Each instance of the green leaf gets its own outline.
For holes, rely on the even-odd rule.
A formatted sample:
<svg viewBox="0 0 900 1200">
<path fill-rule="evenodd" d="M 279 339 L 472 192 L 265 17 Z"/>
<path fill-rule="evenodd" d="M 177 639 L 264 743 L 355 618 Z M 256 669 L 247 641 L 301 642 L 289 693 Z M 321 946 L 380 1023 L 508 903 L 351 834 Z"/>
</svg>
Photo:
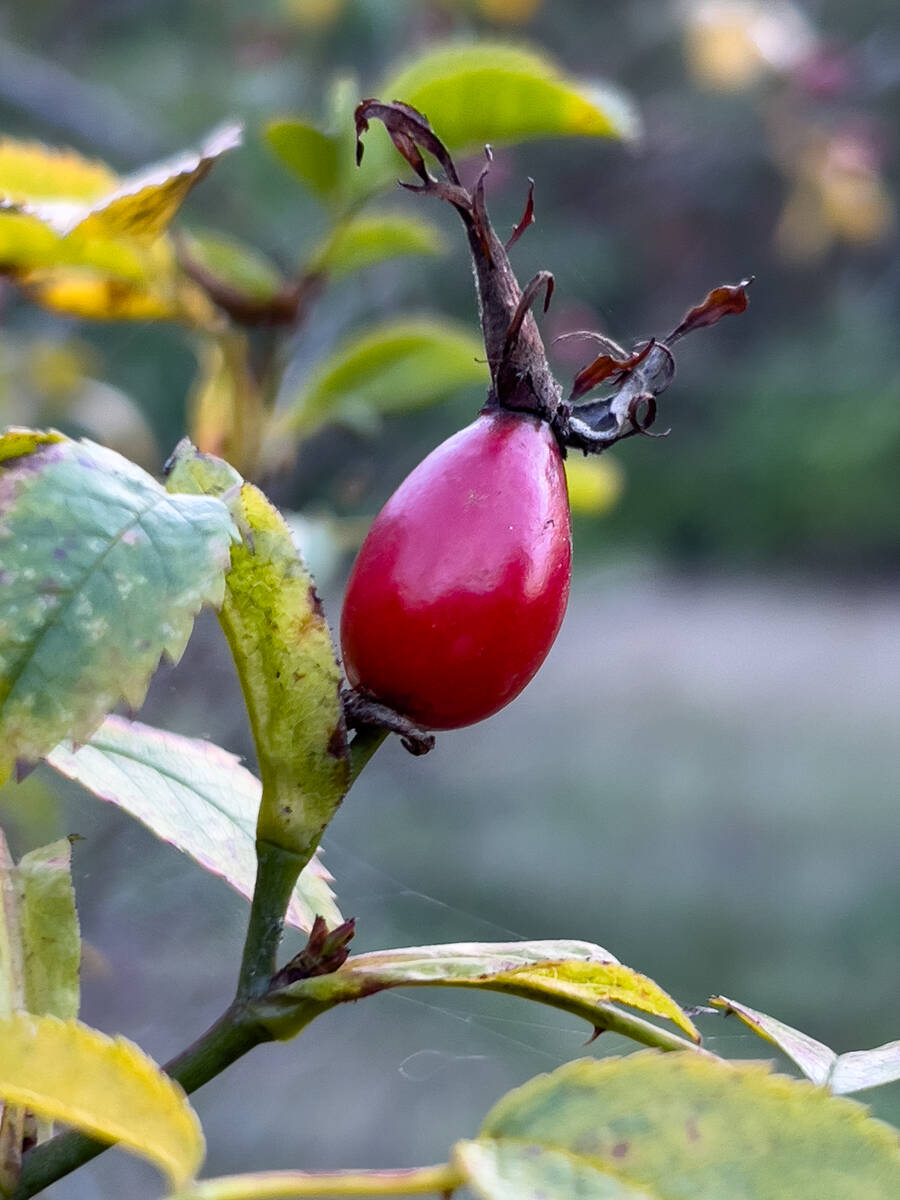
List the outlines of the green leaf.
<svg viewBox="0 0 900 1200">
<path fill-rule="evenodd" d="M 869 1050 L 848 1052 L 838 1055 L 828 1047 L 805 1034 L 765 1014 L 719 995 L 709 1002 L 724 1009 L 727 1015 L 733 1012 L 753 1031 L 776 1046 L 797 1064 L 811 1082 L 827 1087 L 833 1094 L 846 1095 L 900 1080 L 900 1041 L 895 1041 Z"/>
<path fill-rule="evenodd" d="M 340 693 L 341 678 L 331 637 L 313 582 L 297 551 L 285 520 L 258 489 L 247 483 L 234 490 L 234 469 L 210 456 L 199 455 L 186 441 L 176 451 L 168 482 L 169 489 L 232 490 L 232 506 L 244 539 L 232 548 L 230 570 L 220 619 L 238 671 L 255 741 L 263 787 L 256 837 L 296 856 L 301 865 L 309 860 L 349 785 L 349 756 Z"/>
<path fill-rule="evenodd" d="M 86 740 L 121 697 L 137 709 L 162 654 L 178 661 L 202 603 L 221 603 L 230 542 L 236 533 L 226 505 L 214 497 L 169 496 L 152 477 L 114 452 L 87 441 L 64 440 L 36 445 L 32 452 L 9 458 L 0 436 L 0 555 L 3 585 L 0 589 L 0 782 L 7 777 L 15 761 L 28 764 L 44 756 L 63 739 Z M 9 436 L 20 452 L 29 435 L 14 431 Z"/>
<path fill-rule="evenodd" d="M 194 232 L 183 237 L 183 245 L 189 257 L 221 285 L 230 289 L 247 300 L 261 304 L 271 300 L 281 292 L 285 281 L 279 269 L 267 258 L 259 252 L 219 233 L 205 232 Z"/>
<path fill-rule="evenodd" d="M 74 1020 L 65 1022 L 53 1017 L 16 1014 L 0 1022 L 0 1096 L 50 1120 L 61 1121 L 104 1140 L 118 1144 L 153 1163 L 167 1175 L 175 1188 L 186 1186 L 203 1160 L 204 1144 L 199 1122 L 180 1087 L 134 1044 L 121 1037 L 111 1038 Z"/>
<path fill-rule="evenodd" d="M 545 54 L 495 41 L 430 47 L 423 55 L 384 82 L 374 94 L 389 100 L 402 100 L 427 115 L 432 127 L 451 152 L 480 151 L 486 142 L 495 145 L 519 142 L 530 138 L 572 136 L 631 138 L 638 132 L 637 116 L 623 96 L 610 87 L 583 83 L 567 76 Z M 365 155 L 355 186 L 358 192 L 372 191 L 399 174 L 398 156 L 384 130 L 373 127 L 366 136 Z"/>
<path fill-rule="evenodd" d="M 261 794 L 261 783 L 233 755 L 208 742 L 192 739 L 113 716 L 108 718 L 88 743 L 75 750 L 65 745 L 56 748 L 48 757 L 48 764 L 67 777 L 74 779 L 100 798 L 118 805 L 148 827 L 155 835 L 184 852 L 213 874 L 219 875 L 244 897 L 251 898 L 256 874 L 255 829 Z M 333 926 L 342 921 L 329 885 L 330 876 L 315 856 L 301 874 L 287 913 L 287 922 L 308 932 L 317 913 Z"/>
<path fill-rule="evenodd" d="M 516 943 L 459 943 L 375 952 L 351 957 L 341 968 L 329 975 L 293 982 L 271 997 L 271 1020 L 267 1012 L 266 1024 L 278 1037 L 291 1036 L 314 1016 L 331 1006 L 393 987 L 434 986 L 478 988 L 500 992 L 542 1002 L 584 1018 L 598 1029 L 610 1027 L 616 1019 L 612 1005 L 622 1004 L 671 1021 L 697 1042 L 700 1034 L 675 1002 L 652 981 L 624 966 L 601 947 L 578 941 L 540 941 Z"/>
<path fill-rule="evenodd" d="M 478 1195 L 495 1200 L 542 1195 L 548 1200 L 643 1196 L 656 1200 L 781 1200 L 787 1197 L 813 1197 L 817 1200 L 886 1200 L 900 1193 L 900 1151 L 895 1130 L 869 1117 L 863 1105 L 830 1096 L 811 1084 L 771 1075 L 764 1064 L 729 1064 L 708 1056 L 643 1052 L 624 1059 L 580 1060 L 533 1080 L 505 1096 L 486 1118 L 474 1151 L 464 1142 L 456 1157 Z M 607 1178 L 634 1191 L 610 1191 Z"/>
<path fill-rule="evenodd" d="M 661 1200 L 660 1193 L 621 1180 L 600 1169 L 586 1156 L 519 1141 L 482 1140 L 457 1143 L 452 1160 L 476 1195 L 486 1200 L 614 1200 Z"/>
<path fill-rule="evenodd" d="M 464 385 L 489 382 L 482 342 L 464 327 L 447 320 L 400 318 L 383 324 L 362 335 L 350 335 L 318 368 L 297 396 L 291 399 L 277 422 L 279 430 L 305 434 L 328 420 L 340 420 L 360 409 L 382 413 L 404 412 L 429 405 L 442 396 Z"/>
<path fill-rule="evenodd" d="M 265 139 L 271 149 L 283 164 L 323 200 L 329 199 L 336 191 L 341 173 L 339 159 L 340 140 L 321 131 L 312 124 L 299 118 L 282 118 L 269 123 L 265 130 Z"/>
<path fill-rule="evenodd" d="M 79 977 L 81 956 L 80 932 L 71 877 L 71 844 L 67 838 L 32 851 L 19 860 L 17 871 L 22 897 L 22 928 L 25 975 L 25 1006 L 31 1013 L 51 1015 L 64 1020 L 77 1017 L 80 997 Z"/>
<path fill-rule="evenodd" d="M 435 225 L 420 218 L 388 214 L 374 217 L 355 216 L 339 224 L 312 257 L 309 268 L 313 271 L 325 271 L 336 279 L 386 260 L 403 256 L 420 255 L 438 256 L 446 251 L 446 243 L 442 233 Z"/>
</svg>

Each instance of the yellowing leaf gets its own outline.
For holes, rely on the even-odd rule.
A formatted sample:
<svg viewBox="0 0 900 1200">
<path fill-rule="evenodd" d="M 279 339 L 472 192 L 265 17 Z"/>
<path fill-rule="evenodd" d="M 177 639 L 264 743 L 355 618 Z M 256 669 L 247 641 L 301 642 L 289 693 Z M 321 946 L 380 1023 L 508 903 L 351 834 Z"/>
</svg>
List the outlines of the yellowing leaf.
<svg viewBox="0 0 900 1200">
<path fill-rule="evenodd" d="M 221 877 L 248 900 L 252 896 L 256 872 L 255 833 L 261 793 L 260 781 L 233 755 L 210 743 L 177 735 L 111 715 L 87 744 L 75 749 L 62 745 L 49 754 L 48 764 L 67 777 L 76 780 L 101 799 L 112 802 L 209 871 Z M 308 932 L 316 915 L 322 915 L 332 927 L 342 921 L 329 885 L 331 877 L 315 855 L 300 875 L 287 911 L 287 922 Z"/>
<path fill-rule="evenodd" d="M 271 1017 L 266 1014 L 266 1024 L 278 1037 L 291 1036 L 314 1016 L 330 1006 L 394 987 L 421 986 L 466 987 L 497 991 L 548 1004 L 580 1016 L 599 1029 L 614 1024 L 613 1004 L 623 1004 L 672 1021 L 697 1042 L 700 1037 L 690 1020 L 667 994 L 649 979 L 618 963 L 607 951 L 590 943 L 563 940 L 514 943 L 466 943 L 407 948 L 353 956 L 331 975 L 292 983 L 271 997 Z"/>
<path fill-rule="evenodd" d="M 900 1151 L 895 1130 L 869 1117 L 861 1105 L 831 1096 L 808 1083 L 771 1075 L 763 1064 L 731 1064 L 701 1055 L 642 1052 L 624 1059 L 580 1060 L 533 1080 L 505 1096 L 487 1116 L 473 1153 L 465 1142 L 455 1156 L 478 1195 L 495 1200 L 532 1195 L 540 1188 L 547 1200 L 649 1197 L 653 1200 L 785 1200 L 793 1197 L 820 1200 L 886 1200 L 900 1193 Z M 625 1192 L 612 1189 L 603 1176 L 626 1188 Z"/>
<path fill-rule="evenodd" d="M 309 268 L 314 271 L 322 270 L 337 278 L 386 260 L 402 256 L 421 255 L 439 255 L 445 251 L 446 244 L 440 229 L 418 217 L 384 215 L 353 217 L 338 225 L 321 247 L 313 254 Z"/>
<path fill-rule="evenodd" d="M 296 549 L 285 520 L 255 486 L 244 483 L 231 503 L 244 538 L 234 547 L 220 619 L 237 668 L 253 732 L 263 787 L 256 837 L 296 856 L 301 866 L 308 861 L 349 786 L 349 758 L 340 692 L 341 678 L 329 630 L 312 580 Z M 183 444 L 175 455 L 168 482 L 169 489 L 224 491 L 233 488 L 234 469 Z"/>
<path fill-rule="evenodd" d="M 309 432 L 327 420 L 348 420 L 361 410 L 377 413 L 402 412 L 429 405 L 442 396 L 467 384 L 487 383 L 489 379 L 482 342 L 465 328 L 448 320 L 406 318 L 389 321 L 361 335 L 350 335 L 321 363 L 298 395 L 290 401 L 277 420 L 277 432 Z"/>
<path fill-rule="evenodd" d="M 24 280 L 33 301 L 54 311 L 83 319 L 106 320 L 172 320 L 180 314 L 173 295 L 165 295 L 129 281 L 100 275 L 90 270 L 73 268 L 31 273 Z"/>
<path fill-rule="evenodd" d="M 166 1174 L 175 1187 L 185 1186 L 201 1165 L 205 1149 L 200 1125 L 181 1088 L 166 1076 L 146 1054 L 125 1038 L 111 1038 L 76 1021 L 62 1021 L 53 1017 L 16 1014 L 0 1022 L 0 1096 L 47 1119 L 64 1122 L 96 1137 L 115 1143 L 150 1161 Z"/>
<path fill-rule="evenodd" d="M 71 877 L 71 845 L 67 838 L 32 851 L 20 860 L 16 869 L 22 898 L 21 905 L 25 979 L 25 1006 L 30 1013 L 52 1015 L 66 1020 L 78 1016 L 80 993 L 79 978 L 81 954 L 80 932 Z"/>
<path fill-rule="evenodd" d="M 121 697 L 138 708 L 162 653 L 178 661 L 202 603 L 220 603 L 234 526 L 225 504 L 212 497 L 171 496 L 141 469 L 111 451 L 87 441 L 43 440 L 43 434 L 15 431 L 8 436 L 19 457 L 9 457 L 0 438 L 0 556 L 3 586 L 0 590 L 0 781 L 6 778 L 15 762 L 31 763 L 44 756 L 65 737 L 86 740 Z M 38 441 L 32 453 L 22 453 L 30 437 Z"/>
<path fill-rule="evenodd" d="M 40 446 L 65 441 L 64 435 L 52 430 L 48 431 L 40 431 L 23 428 L 9 428 L 0 435 L 0 463 L 31 454 Z"/>
<path fill-rule="evenodd" d="M 3 136 L 0 140 L 0 196 L 14 203 L 64 198 L 91 202 L 116 188 L 119 182 L 116 173 L 102 162 L 85 158 L 72 149 L 51 147 L 35 141 L 23 141 Z"/>
<path fill-rule="evenodd" d="M 102 237 L 156 238 L 164 231 L 193 187 L 206 176 L 217 158 L 240 144 L 242 131 L 239 124 L 229 124 L 211 133 L 196 151 L 188 151 L 120 179 L 107 191 L 86 201 L 59 192 L 55 199 L 19 201 L 20 210 L 36 216 L 57 233 L 66 236 L 76 231 L 86 236 Z"/>
<path fill-rule="evenodd" d="M 263 417 L 263 402 L 259 385 L 250 364 L 250 346 L 246 335 L 232 330 L 216 338 L 206 338 L 198 348 L 199 371 L 192 388 L 188 403 L 191 435 L 201 452 L 224 457 L 238 469 L 250 471 L 255 468 Z"/>
</svg>

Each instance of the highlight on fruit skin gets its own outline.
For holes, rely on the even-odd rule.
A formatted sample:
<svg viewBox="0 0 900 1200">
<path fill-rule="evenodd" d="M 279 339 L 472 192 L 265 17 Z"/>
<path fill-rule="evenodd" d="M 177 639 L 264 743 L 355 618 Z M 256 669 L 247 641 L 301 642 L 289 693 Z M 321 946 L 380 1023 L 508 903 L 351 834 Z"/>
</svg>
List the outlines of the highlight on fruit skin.
<svg viewBox="0 0 900 1200">
<path fill-rule="evenodd" d="M 562 455 L 549 425 L 534 415 L 498 410 L 483 412 L 476 421 L 444 442 L 418 465 L 382 508 L 363 544 L 350 577 L 341 622 L 341 641 L 345 672 L 352 687 L 428 729 L 451 729 L 474 723 L 499 711 L 524 689 L 542 664 L 560 628 L 568 600 L 571 566 L 570 520 Z"/>
</svg>

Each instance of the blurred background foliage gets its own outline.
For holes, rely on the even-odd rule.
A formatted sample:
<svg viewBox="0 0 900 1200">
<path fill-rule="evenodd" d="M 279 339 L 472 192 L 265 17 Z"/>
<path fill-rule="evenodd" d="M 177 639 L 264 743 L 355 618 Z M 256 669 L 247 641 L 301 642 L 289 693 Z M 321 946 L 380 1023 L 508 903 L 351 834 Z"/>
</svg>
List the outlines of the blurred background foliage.
<svg viewBox="0 0 900 1200">
<path fill-rule="evenodd" d="M 756 274 L 749 312 L 680 347 L 678 377 L 660 405 L 668 442 L 632 440 L 602 459 L 599 474 L 573 462 L 577 573 L 569 619 L 545 669 L 520 701 L 488 724 L 442 737 L 436 754 L 414 764 L 394 745 L 378 753 L 324 843 L 344 913 L 360 917 L 360 949 L 444 939 L 581 936 L 604 944 L 689 1004 L 720 991 L 775 1014 L 844 1050 L 896 1038 L 898 870 L 896 718 L 900 703 L 900 642 L 894 584 L 900 560 L 900 383 L 897 130 L 900 113 L 900 13 L 886 1 L 672 0 L 222 0 L 18 0 L 0 11 L 0 127 L 11 136 L 71 147 L 124 173 L 200 140 L 228 116 L 247 123 L 243 148 L 225 155 L 187 202 L 176 226 L 192 259 L 270 297 L 329 252 L 333 204 L 285 168 L 264 133 L 273 119 L 323 121 L 440 39 L 508 39 L 552 56 L 570 76 L 617 89 L 632 102 L 644 131 L 637 141 L 542 139 L 496 150 L 487 196 L 498 229 L 517 222 L 531 175 L 538 218 L 512 255 L 521 277 L 550 268 L 558 286 L 542 327 L 548 341 L 572 329 L 596 329 L 624 343 L 667 330 L 716 283 Z M 155 470 L 189 423 L 221 436 L 222 389 L 245 371 L 258 387 L 274 376 L 295 417 L 275 433 L 304 436 L 296 460 L 271 441 L 257 475 L 291 517 L 336 621 L 342 572 L 371 515 L 415 461 L 475 413 L 484 391 L 464 339 L 477 334 L 471 272 L 454 213 L 387 190 L 363 215 L 428 224 L 416 251 L 341 275 L 311 296 L 304 324 L 281 341 L 264 328 L 222 330 L 198 302 L 189 322 L 80 320 L 48 311 L 11 283 L 2 287 L 0 417 L 100 437 Z M 209 1170 L 420 1162 L 440 1157 L 505 1088 L 582 1051 L 582 1031 L 532 1011 L 437 994 L 435 1001 L 385 996 L 329 1017 L 295 1046 L 254 1056 L 197 1098 L 213 1147 Z M 246 909 L 141 831 L 72 790 L 58 801 L 39 772 L 1 803 L 15 850 L 75 829 L 88 836 L 74 856 L 89 958 L 85 965 L 86 1020 L 128 1033 L 162 1059 L 195 1035 L 228 998 Z M 145 718 L 250 753 L 245 717 L 214 621 L 202 621 L 183 665 L 159 673 Z M 392 376 L 393 406 L 370 392 L 341 405 L 341 354 L 377 322 L 408 334 L 438 330 L 459 339 L 445 385 L 418 408 L 414 372 Z M 141 1168 L 106 1159 L 67 1189 L 84 1197 L 132 1188 Z M 741 1058 L 764 1051 L 732 1024 L 708 1018 L 712 1048 Z M 561 380 L 585 363 L 585 344 L 562 341 L 550 349 Z M 872 1095 L 878 1112 L 900 1121 L 897 1087 Z M 591 1052 L 627 1048 L 603 1037 Z"/>
<path fill-rule="evenodd" d="M 685 352 L 678 383 L 665 403 L 678 448 L 638 445 L 627 449 L 629 504 L 581 530 L 582 551 L 653 550 L 677 561 L 780 562 L 848 569 L 896 564 L 900 477 L 894 466 L 900 435 L 897 383 L 896 159 L 892 137 L 898 109 L 898 25 L 889 6 L 853 6 L 699 0 L 682 3 L 578 4 L 266 0 L 264 4 L 223 3 L 212 21 L 202 5 L 43 1 L 8 6 L 0 19 L 0 116 L 7 134 L 69 145 L 124 172 L 193 142 L 228 115 L 246 120 L 246 141 L 190 199 L 181 225 L 217 234 L 188 244 L 192 257 L 228 259 L 228 237 L 257 252 L 237 263 L 264 292 L 311 265 L 329 228 L 329 201 L 284 171 L 262 133 L 280 115 L 325 119 L 337 79 L 356 76 L 350 99 L 365 93 L 437 38 L 511 36 L 542 48 L 578 78 L 620 86 L 641 114 L 645 135 L 636 145 L 547 139 L 498 153 L 488 192 L 500 228 L 521 212 L 526 175 L 535 176 L 538 222 L 516 250 L 522 276 L 546 266 L 556 274 L 557 294 L 545 327 L 550 338 L 573 328 L 597 329 L 625 342 L 667 328 L 714 283 L 756 273 L 753 311 Z M 50 361 L 92 359 L 90 375 L 119 390 L 119 423 L 133 429 L 136 456 L 147 455 L 147 435 L 154 436 L 159 460 L 177 439 L 198 396 L 194 340 L 172 324 L 80 325 L 50 319 L 8 289 L 3 310 L 9 357 L 27 361 L 32 342 L 38 377 Z M 335 279 L 279 359 L 288 379 L 302 381 L 323 353 L 365 322 L 414 309 L 445 312 L 474 327 L 470 274 L 452 215 L 389 193 L 366 211 L 444 228 L 425 249 L 446 259 L 437 273 L 423 258 L 391 261 Z M 312 502 L 344 516 L 371 512 L 420 451 L 457 426 L 477 401 L 474 390 L 410 421 L 379 426 L 359 410 L 352 434 L 331 427 L 308 445 L 297 471 L 279 483 L 279 499 L 296 509 Z M 584 344 L 563 342 L 555 355 L 562 379 L 584 364 Z M 52 378 L 40 419 L 63 419 L 59 379 Z M 209 351 L 200 352 L 206 382 L 214 371 Z M 137 402 L 126 419 L 125 396 Z"/>
</svg>

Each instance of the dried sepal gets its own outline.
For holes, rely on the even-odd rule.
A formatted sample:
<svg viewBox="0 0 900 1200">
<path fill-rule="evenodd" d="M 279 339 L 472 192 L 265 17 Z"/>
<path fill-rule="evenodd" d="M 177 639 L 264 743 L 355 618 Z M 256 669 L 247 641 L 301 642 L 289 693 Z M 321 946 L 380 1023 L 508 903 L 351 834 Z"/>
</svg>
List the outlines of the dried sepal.
<svg viewBox="0 0 900 1200">
<path fill-rule="evenodd" d="M 722 285 L 710 291 L 702 303 L 690 309 L 680 323 L 664 340 L 669 346 L 685 335 L 697 329 L 713 325 L 727 315 L 744 313 L 748 305 L 747 289 L 753 281 L 752 275 L 736 285 Z"/>
</svg>

